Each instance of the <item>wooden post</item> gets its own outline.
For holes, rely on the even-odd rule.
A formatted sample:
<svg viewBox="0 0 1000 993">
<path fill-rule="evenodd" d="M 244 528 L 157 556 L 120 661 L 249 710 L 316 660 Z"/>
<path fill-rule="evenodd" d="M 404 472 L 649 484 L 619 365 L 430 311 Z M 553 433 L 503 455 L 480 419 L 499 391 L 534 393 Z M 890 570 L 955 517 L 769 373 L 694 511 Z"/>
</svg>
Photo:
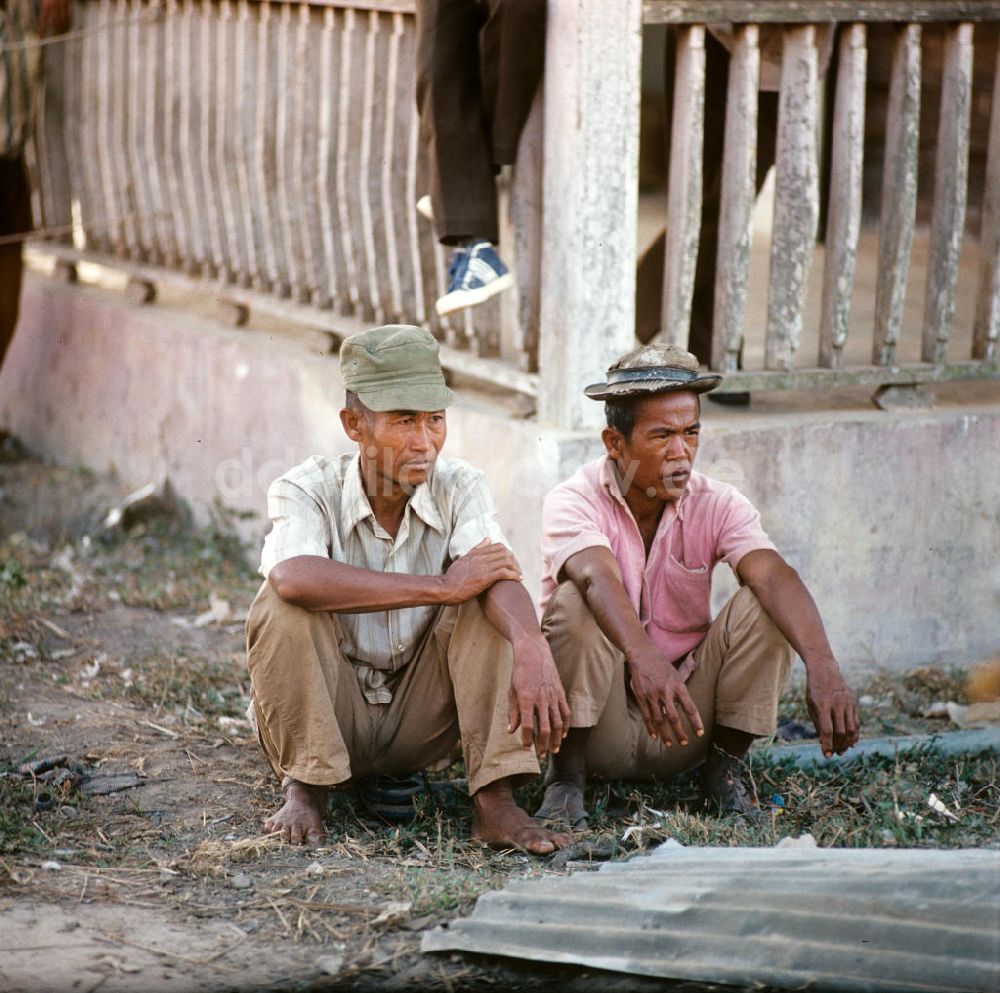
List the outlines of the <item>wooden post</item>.
<svg viewBox="0 0 1000 993">
<path fill-rule="evenodd" d="M 602 407 L 581 393 L 586 384 L 600 381 L 608 365 L 634 343 L 634 308 L 642 7 L 641 0 L 599 3 L 588 0 L 549 0 L 546 55 L 544 140 L 545 160 L 541 303 L 541 329 L 539 420 L 568 429 L 596 429 L 602 421 Z"/>
<path fill-rule="evenodd" d="M 995 65 L 987 159 L 985 192 L 981 223 L 979 287 L 974 331 L 973 358 L 995 363 L 997 357 L 996 348 L 1000 333 L 1000 47 L 998 47 Z"/>
<path fill-rule="evenodd" d="M 784 38 L 776 159 L 775 201 L 771 253 L 766 340 L 766 368 L 776 370 L 792 369 L 802 330 L 808 277 L 815 240 L 818 216 L 818 171 L 816 142 L 817 102 L 817 57 L 814 26 L 787 28 Z"/>
<path fill-rule="evenodd" d="M 751 253 L 753 208 L 756 194 L 756 162 L 759 65 L 758 28 L 755 24 L 738 29 L 729 69 L 716 276 L 711 365 L 714 370 L 736 371 L 743 334 L 743 324 Z"/>
<path fill-rule="evenodd" d="M 509 225 L 513 230 L 514 260 L 517 276 L 516 286 L 517 308 L 512 317 L 513 326 L 507 339 L 509 352 L 501 353 L 521 371 L 537 372 L 540 323 L 541 264 L 543 219 L 544 83 L 540 87 L 520 139 L 516 164 L 513 171 L 510 193 Z"/>
<path fill-rule="evenodd" d="M 892 365 L 895 359 L 912 244 L 916 202 L 921 66 L 920 25 L 909 24 L 899 31 L 894 43 L 888 107 L 879 232 L 878 268 L 876 286 L 873 364 Z"/>
<path fill-rule="evenodd" d="M 826 243 L 819 355 L 820 367 L 839 368 L 847 334 L 861 215 L 863 151 L 865 118 L 866 52 L 866 27 L 856 23 L 843 31 L 840 41 L 839 67 L 835 100 L 828 229 Z"/>
<path fill-rule="evenodd" d="M 678 34 L 670 151 L 662 313 L 660 337 L 665 341 L 688 347 L 692 298 L 700 235 L 704 133 L 705 58 L 704 26 L 696 25 L 680 29 Z"/>
<path fill-rule="evenodd" d="M 950 27 L 947 31 L 936 156 L 934 196 L 924 314 L 922 354 L 923 361 L 941 364 L 945 362 L 949 333 L 954 311 L 959 255 L 964 228 L 967 186 L 973 47 L 973 24 L 965 23 Z"/>
</svg>

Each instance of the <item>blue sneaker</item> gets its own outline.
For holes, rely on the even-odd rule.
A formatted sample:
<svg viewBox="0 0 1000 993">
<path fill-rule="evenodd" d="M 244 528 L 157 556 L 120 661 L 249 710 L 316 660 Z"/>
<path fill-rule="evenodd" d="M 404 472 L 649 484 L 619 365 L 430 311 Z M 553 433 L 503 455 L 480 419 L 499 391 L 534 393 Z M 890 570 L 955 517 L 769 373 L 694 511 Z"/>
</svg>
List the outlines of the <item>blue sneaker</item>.
<svg viewBox="0 0 1000 993">
<path fill-rule="evenodd" d="M 513 286 L 513 278 L 499 257 L 493 245 L 484 239 L 454 251 L 449 267 L 447 293 L 436 301 L 436 310 L 439 316 L 445 316 L 458 310 L 480 304 L 497 294 Z"/>
</svg>

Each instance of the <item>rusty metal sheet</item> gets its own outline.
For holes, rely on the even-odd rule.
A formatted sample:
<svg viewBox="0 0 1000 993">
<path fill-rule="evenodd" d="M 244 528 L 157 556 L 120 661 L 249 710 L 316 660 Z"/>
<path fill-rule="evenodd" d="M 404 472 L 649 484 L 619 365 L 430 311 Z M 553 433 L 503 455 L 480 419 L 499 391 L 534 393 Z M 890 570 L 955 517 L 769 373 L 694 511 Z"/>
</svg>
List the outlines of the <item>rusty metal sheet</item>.
<svg viewBox="0 0 1000 993">
<path fill-rule="evenodd" d="M 975 991 L 993 993 L 1000 988 L 1000 849 L 961 850 L 685 848 L 669 841 L 650 855 L 560 877 L 512 881 L 502 890 L 481 896 L 472 914 L 426 934 L 423 951 L 464 951 L 583 966 L 645 976 L 731 984 L 841 991 Z"/>
</svg>

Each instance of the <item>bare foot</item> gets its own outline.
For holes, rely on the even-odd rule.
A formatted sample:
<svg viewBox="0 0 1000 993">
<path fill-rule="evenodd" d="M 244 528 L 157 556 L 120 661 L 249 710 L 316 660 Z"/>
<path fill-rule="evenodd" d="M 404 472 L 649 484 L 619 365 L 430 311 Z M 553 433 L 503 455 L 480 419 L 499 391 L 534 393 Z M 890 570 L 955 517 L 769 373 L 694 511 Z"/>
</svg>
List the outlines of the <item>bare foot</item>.
<svg viewBox="0 0 1000 993">
<path fill-rule="evenodd" d="M 572 834 L 549 831 L 532 819 L 514 800 L 509 781 L 499 780 L 479 790 L 474 796 L 473 837 L 495 848 L 515 848 L 535 854 L 544 855 L 573 844 Z"/>
<path fill-rule="evenodd" d="M 282 840 L 294 844 L 319 845 L 324 836 L 323 819 L 326 810 L 328 787 L 306 784 L 286 777 L 281 786 L 285 794 L 285 802 L 279 810 L 265 821 L 265 830 L 270 833 L 280 832 Z"/>
</svg>

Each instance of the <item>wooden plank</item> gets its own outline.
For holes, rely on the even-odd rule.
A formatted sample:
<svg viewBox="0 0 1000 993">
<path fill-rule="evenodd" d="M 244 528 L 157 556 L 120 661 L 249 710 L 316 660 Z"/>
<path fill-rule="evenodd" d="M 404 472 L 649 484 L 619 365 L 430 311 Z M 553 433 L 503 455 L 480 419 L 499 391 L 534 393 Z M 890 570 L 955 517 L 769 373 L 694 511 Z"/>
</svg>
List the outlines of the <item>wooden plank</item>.
<svg viewBox="0 0 1000 993">
<path fill-rule="evenodd" d="M 894 366 L 867 365 L 835 369 L 802 368 L 786 371 L 741 371 L 727 375 L 722 385 L 716 392 L 720 394 L 750 392 L 798 390 L 823 390 L 838 387 L 857 386 L 900 385 L 944 382 L 1000 379 L 1000 363 L 966 361 L 941 365 L 922 363 Z"/>
<path fill-rule="evenodd" d="M 138 193 L 138 170 L 130 160 L 130 146 L 127 128 L 134 91 L 130 70 L 130 61 L 128 53 L 128 10 L 126 0 L 115 0 L 114 9 L 111 13 L 112 25 L 108 29 L 112 54 L 112 63 L 115 67 L 111 85 L 113 97 L 112 110 L 113 155 L 117 177 L 116 188 L 121 216 L 121 236 L 123 245 L 130 258 L 141 260 L 144 256 L 139 243 L 138 216 L 142 208 Z"/>
<path fill-rule="evenodd" d="M 153 229 L 155 233 L 152 260 L 162 264 L 177 265 L 177 253 L 172 210 L 168 199 L 167 184 L 160 172 L 168 166 L 162 153 L 163 116 L 159 107 L 158 95 L 162 92 L 167 68 L 165 53 L 165 31 L 163 18 L 149 19 L 140 29 L 141 44 L 139 58 L 140 67 L 145 66 L 142 114 L 142 146 L 137 154 L 148 171 L 149 192 L 153 214 Z M 133 10 L 147 10 L 142 0 L 134 0 Z"/>
<path fill-rule="evenodd" d="M 335 14 L 331 8 L 323 11 L 323 24 L 320 36 L 318 131 L 315 172 L 316 190 L 322 241 L 322 256 L 323 264 L 320 269 L 325 281 L 317 303 L 321 306 L 333 306 L 337 296 L 339 283 L 336 260 L 336 247 L 332 220 L 334 196 L 330 180 L 330 170 L 332 153 L 333 101 L 333 66 L 335 54 Z"/>
<path fill-rule="evenodd" d="M 732 22 L 739 23 L 815 23 L 835 21 L 844 22 L 891 22 L 1000 21 L 1000 5 L 994 0 L 643 0 L 643 19 L 645 23 L 680 24 Z"/>
<path fill-rule="evenodd" d="M 414 103 L 407 102 L 406 109 L 400 111 L 406 121 L 405 142 L 400 145 L 405 148 L 405 161 L 402 171 L 404 178 L 404 204 L 403 215 L 406 225 L 406 244 L 409 266 L 404 269 L 408 283 L 407 301 L 410 308 L 409 319 L 422 326 L 428 318 L 425 300 L 425 279 L 419 227 L 422 219 L 418 216 L 415 206 L 422 193 L 419 186 L 420 154 L 420 119 Z M 405 62 L 408 80 L 414 78 L 416 41 L 415 31 L 409 30 L 404 33 L 401 43 L 405 50 Z"/>
<path fill-rule="evenodd" d="M 252 203 L 250 168 L 253 161 L 253 149 L 250 124 L 255 93 L 250 72 L 251 58 L 248 53 L 253 47 L 253 25 L 247 0 L 239 0 L 235 28 L 235 82 L 233 106 L 234 123 L 233 142 L 236 161 L 236 177 L 239 202 L 245 206 L 239 212 L 243 222 L 244 266 L 236 275 L 237 284 L 247 288 L 260 281 L 260 268 L 258 238 L 255 224 L 256 210 L 249 207 Z"/>
<path fill-rule="evenodd" d="M 816 141 L 818 106 L 817 95 L 817 55 L 814 26 L 787 28 L 784 38 L 776 159 L 775 203 L 772 233 L 765 354 L 765 368 L 783 370 L 792 369 L 802 333 L 808 278 L 815 241 L 818 217 L 818 170 Z"/>
<path fill-rule="evenodd" d="M 966 23 L 949 27 L 945 39 L 944 62 L 935 166 L 935 180 L 923 327 L 922 360 L 938 364 L 945 363 L 949 335 L 955 307 L 955 295 L 966 208 L 973 51 L 973 25 Z"/>
<path fill-rule="evenodd" d="M 337 185 L 336 202 L 346 273 L 347 305 L 353 314 L 360 306 L 360 292 L 358 280 L 358 266 L 352 233 L 354 228 L 350 215 L 349 203 L 354 194 L 348 187 L 348 165 L 352 143 L 352 137 L 349 129 L 352 100 L 353 61 L 352 56 L 353 41 L 356 30 L 356 18 L 353 10 L 347 9 L 341 27 L 340 75 L 338 92 L 336 181 Z"/>
<path fill-rule="evenodd" d="M 316 81 L 318 74 L 315 62 L 320 34 L 313 20 L 308 6 L 302 4 L 297 11 L 297 29 L 294 35 L 294 90 L 291 153 L 291 189 L 297 241 L 301 253 L 302 287 L 300 292 L 303 302 L 317 302 L 323 294 L 320 289 L 321 279 L 318 269 L 316 245 L 320 239 L 318 215 L 326 206 L 314 198 L 315 186 L 311 181 L 317 135 Z"/>
<path fill-rule="evenodd" d="M 847 337 L 861 215 L 866 73 L 866 27 L 855 23 L 841 34 L 831 155 L 832 159 L 821 315 L 819 365 L 823 367 L 839 367 Z"/>
<path fill-rule="evenodd" d="M 292 16 L 291 4 L 282 2 L 278 21 L 276 77 L 277 81 L 275 129 L 275 179 L 279 228 L 283 259 L 284 284 L 279 291 L 280 296 L 291 295 L 296 302 L 303 303 L 307 297 L 303 276 L 301 251 L 297 240 L 293 213 L 299 205 L 293 203 L 291 195 L 293 144 L 296 139 L 290 119 L 295 96 L 295 87 L 293 83 Z"/>
<path fill-rule="evenodd" d="M 748 25 L 738 28 L 729 68 L 715 288 L 711 365 L 713 369 L 731 371 L 737 369 L 743 334 L 743 326 L 751 253 L 753 208 L 756 195 L 757 124 L 760 57 L 757 25 Z"/>
<path fill-rule="evenodd" d="M 689 336 L 691 305 L 700 234 L 702 195 L 702 167 L 704 140 L 705 52 L 704 26 L 697 25 L 681 29 L 678 36 L 669 166 L 665 253 L 660 338 L 686 348 Z"/>
<path fill-rule="evenodd" d="M 220 274 L 227 282 L 245 283 L 245 274 L 248 270 L 242 224 L 239 215 L 247 209 L 246 201 L 242 201 L 242 211 L 239 203 L 234 201 L 234 195 L 239 185 L 237 160 L 239 156 L 234 153 L 234 140 L 239 112 L 236 91 L 243 88 L 236 75 L 235 38 L 238 27 L 235 23 L 231 0 L 222 0 L 215 11 L 216 43 L 216 92 L 213 102 L 215 113 L 213 160 L 218 186 L 223 256 Z"/>
<path fill-rule="evenodd" d="M 988 146 L 984 200 L 981 220 L 979 286 L 974 331 L 973 358 L 995 362 L 997 354 L 997 343 L 1000 338 L 1000 45 L 998 45 L 995 68 Z"/>
<path fill-rule="evenodd" d="M 401 321 L 404 311 L 400 265 L 400 245 L 399 236 L 402 219 L 397 216 L 397 207 L 413 213 L 412 204 L 401 204 L 396 194 L 396 179 L 398 168 L 397 142 L 402 136 L 400 132 L 397 105 L 403 95 L 400 91 L 400 49 L 402 36 L 405 29 L 403 19 L 397 16 L 392 18 L 391 29 L 388 33 L 388 53 L 384 94 L 384 122 L 382 145 L 380 186 L 384 241 L 386 246 L 385 269 L 389 288 L 387 310 L 392 320 Z M 409 107 L 412 103 L 412 97 L 405 103 Z"/>
<path fill-rule="evenodd" d="M 912 244 L 916 202 L 921 70 L 920 26 L 911 24 L 900 29 L 894 41 L 887 118 L 879 232 L 878 266 L 876 286 L 873 363 L 890 366 L 895 359 Z"/>
<path fill-rule="evenodd" d="M 588 383 L 596 382 L 612 362 L 634 343 L 635 257 L 638 193 L 639 109 L 642 31 L 640 0 L 619 0 L 615 4 L 580 0 L 549 0 L 546 46 L 544 149 L 545 160 L 541 306 L 542 335 L 538 421 L 569 429 L 596 429 L 602 422 L 602 406 L 587 399 L 581 391 Z"/>
</svg>

